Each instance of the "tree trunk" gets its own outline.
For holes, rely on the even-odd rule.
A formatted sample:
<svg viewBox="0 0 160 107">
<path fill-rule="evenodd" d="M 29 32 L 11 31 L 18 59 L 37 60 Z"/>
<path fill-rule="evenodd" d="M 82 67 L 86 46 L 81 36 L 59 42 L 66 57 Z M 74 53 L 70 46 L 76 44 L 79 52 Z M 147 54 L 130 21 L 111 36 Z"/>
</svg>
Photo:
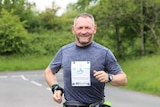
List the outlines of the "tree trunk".
<svg viewBox="0 0 160 107">
<path fill-rule="evenodd" d="M 119 25 L 117 24 L 116 23 L 115 27 L 117 39 L 117 47 L 118 57 L 123 59 L 123 50 L 122 41 L 119 30 Z"/>
<path fill-rule="evenodd" d="M 140 26 L 140 30 L 141 44 L 141 55 L 144 56 L 145 55 L 145 51 L 144 38 L 144 25 L 143 12 L 143 1 L 141 1 L 141 19 L 140 17 L 141 22 Z"/>
<path fill-rule="evenodd" d="M 144 56 L 145 55 L 145 51 L 144 40 L 144 33 L 143 29 L 144 31 L 143 27 L 144 27 L 142 23 L 141 25 L 141 29 L 140 33 L 141 41 L 141 55 Z"/>
<path fill-rule="evenodd" d="M 158 38 L 154 29 L 155 28 L 151 28 L 151 29 L 153 36 L 155 42 L 158 47 L 159 48 L 160 48 L 160 44 L 158 40 Z"/>
</svg>

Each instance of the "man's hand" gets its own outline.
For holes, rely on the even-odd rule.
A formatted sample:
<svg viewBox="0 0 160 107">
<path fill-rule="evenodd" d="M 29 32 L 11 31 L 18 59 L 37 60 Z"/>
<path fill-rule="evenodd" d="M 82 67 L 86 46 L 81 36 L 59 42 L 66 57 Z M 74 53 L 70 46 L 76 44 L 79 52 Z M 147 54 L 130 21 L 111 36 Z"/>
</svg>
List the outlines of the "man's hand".
<svg viewBox="0 0 160 107">
<path fill-rule="evenodd" d="M 58 90 L 55 90 L 53 96 L 53 100 L 57 102 L 57 103 L 61 103 L 62 101 L 62 91 Z"/>
<path fill-rule="evenodd" d="M 126 74 L 122 71 L 120 71 L 122 72 L 115 75 L 112 75 L 113 78 L 111 82 L 110 83 L 111 85 L 116 86 L 125 86 L 127 83 L 127 78 Z M 94 71 L 94 76 L 98 81 L 103 82 L 108 82 L 109 81 L 108 78 L 108 73 L 107 73 L 104 71 L 98 71 L 94 70 L 93 73 Z"/>
<path fill-rule="evenodd" d="M 94 70 L 93 73 L 94 71 L 94 76 L 98 81 L 103 82 L 108 82 L 108 74 L 104 71 L 98 71 Z"/>
</svg>

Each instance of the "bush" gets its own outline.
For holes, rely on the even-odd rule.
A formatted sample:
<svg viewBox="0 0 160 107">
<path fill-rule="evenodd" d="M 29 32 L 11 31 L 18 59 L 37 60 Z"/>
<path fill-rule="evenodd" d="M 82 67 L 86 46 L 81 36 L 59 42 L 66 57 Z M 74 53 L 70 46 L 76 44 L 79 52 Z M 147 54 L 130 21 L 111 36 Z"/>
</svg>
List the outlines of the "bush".
<svg viewBox="0 0 160 107">
<path fill-rule="evenodd" d="M 24 22 L 21 22 L 17 16 L 13 15 L 12 16 L 13 10 L 12 12 L 8 12 L 8 11 L 3 9 L 1 10 L 0 25 L 0 54 L 6 55 L 15 53 L 24 53 L 27 47 L 28 43 L 28 34 L 24 27 L 23 28 Z"/>
<path fill-rule="evenodd" d="M 52 55 L 54 56 L 59 49 L 64 45 L 68 43 L 73 42 L 75 38 L 73 34 L 72 35 L 70 30 L 70 32 L 61 31 L 63 32 L 56 32 L 49 30 L 51 31 L 46 31 L 43 33 L 35 33 L 29 34 L 32 39 L 30 42 L 32 43 L 30 45 L 26 52 L 27 54 L 34 55 Z"/>
</svg>

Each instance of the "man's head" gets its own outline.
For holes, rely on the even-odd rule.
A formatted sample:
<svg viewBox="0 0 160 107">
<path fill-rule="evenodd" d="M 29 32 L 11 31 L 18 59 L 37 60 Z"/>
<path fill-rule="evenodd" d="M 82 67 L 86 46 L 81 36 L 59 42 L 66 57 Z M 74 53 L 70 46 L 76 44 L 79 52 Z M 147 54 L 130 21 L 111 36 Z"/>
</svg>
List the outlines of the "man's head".
<svg viewBox="0 0 160 107">
<path fill-rule="evenodd" d="M 94 21 L 94 17 L 91 15 L 87 13 L 83 13 L 81 14 L 76 17 L 75 17 L 73 26 L 72 27 L 72 33 L 76 35 L 76 44 L 79 46 L 84 46 L 88 45 L 93 41 L 93 37 L 96 32 L 97 27 L 96 26 Z"/>
</svg>

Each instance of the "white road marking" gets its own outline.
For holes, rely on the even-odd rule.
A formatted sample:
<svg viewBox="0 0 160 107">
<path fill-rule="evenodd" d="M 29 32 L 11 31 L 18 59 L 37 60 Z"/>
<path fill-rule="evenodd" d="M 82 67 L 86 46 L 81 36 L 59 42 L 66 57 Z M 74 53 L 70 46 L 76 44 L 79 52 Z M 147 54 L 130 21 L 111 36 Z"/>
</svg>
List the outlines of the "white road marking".
<svg viewBox="0 0 160 107">
<path fill-rule="evenodd" d="M 43 85 L 35 81 L 29 81 L 33 84 L 41 87 Z"/>
<path fill-rule="evenodd" d="M 23 75 L 21 75 L 21 78 L 26 81 L 28 81 L 28 79 Z"/>
<path fill-rule="evenodd" d="M 11 77 L 13 78 L 20 77 L 22 76 L 20 75 L 12 75 Z"/>
<path fill-rule="evenodd" d="M 50 91 L 52 90 L 48 87 L 45 89 Z"/>
<path fill-rule="evenodd" d="M 10 77 L 13 78 L 22 78 L 23 80 L 28 81 L 33 84 L 37 86 L 42 87 L 43 85 L 35 81 L 32 81 L 27 78 L 23 75 L 12 75 L 10 76 L 2 75 L 1 74 L 0 79 L 5 79 Z M 48 87 L 47 86 L 46 90 L 50 91 L 52 90 Z M 61 72 L 60 74 L 62 74 Z M 36 74 L 36 76 L 37 76 L 37 75 Z"/>
<path fill-rule="evenodd" d="M 8 76 L 0 76 L 0 78 L 8 78 Z"/>
</svg>

